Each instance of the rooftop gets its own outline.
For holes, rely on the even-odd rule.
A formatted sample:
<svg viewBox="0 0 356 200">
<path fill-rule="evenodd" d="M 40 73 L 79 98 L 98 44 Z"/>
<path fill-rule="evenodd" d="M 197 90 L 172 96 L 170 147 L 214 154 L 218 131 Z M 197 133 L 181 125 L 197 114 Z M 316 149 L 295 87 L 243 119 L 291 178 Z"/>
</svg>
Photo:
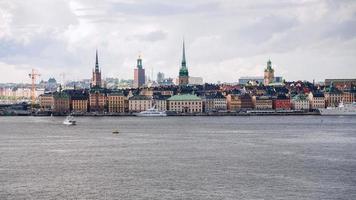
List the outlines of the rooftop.
<svg viewBox="0 0 356 200">
<path fill-rule="evenodd" d="M 131 97 L 130 96 L 129 100 L 151 100 L 152 98 L 148 96 L 140 95 L 136 95 Z"/>
<path fill-rule="evenodd" d="M 168 101 L 194 101 L 201 100 L 201 98 L 195 95 L 189 94 L 182 94 L 178 95 L 175 95 L 169 98 L 168 97 Z"/>
</svg>

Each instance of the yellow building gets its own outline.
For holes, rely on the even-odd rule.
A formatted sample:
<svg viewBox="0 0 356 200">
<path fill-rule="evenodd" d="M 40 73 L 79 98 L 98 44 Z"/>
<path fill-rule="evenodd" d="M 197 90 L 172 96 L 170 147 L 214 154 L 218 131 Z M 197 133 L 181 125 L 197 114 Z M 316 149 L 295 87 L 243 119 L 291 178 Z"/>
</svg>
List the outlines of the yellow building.
<svg viewBox="0 0 356 200">
<path fill-rule="evenodd" d="M 176 95 L 171 97 L 167 99 L 168 103 L 168 107 L 169 111 L 173 111 L 181 113 L 197 113 L 202 112 L 203 104 L 202 99 L 199 97 L 195 95 L 187 94 L 183 94 L 185 95 Z"/>
<path fill-rule="evenodd" d="M 113 94 L 108 94 L 108 111 L 112 113 L 121 113 L 125 112 L 125 103 L 126 97 L 121 93 L 111 93 Z"/>
<path fill-rule="evenodd" d="M 88 95 L 80 94 L 74 94 L 76 95 L 72 95 L 71 100 L 71 104 L 72 110 L 73 112 L 77 112 L 84 113 L 88 111 L 88 105 L 89 101 L 88 99 Z"/>
<path fill-rule="evenodd" d="M 310 92 L 308 95 L 309 102 L 310 106 L 310 109 L 318 109 L 325 108 L 326 106 L 325 101 L 325 97 L 323 93 L 316 93 Z"/>
</svg>

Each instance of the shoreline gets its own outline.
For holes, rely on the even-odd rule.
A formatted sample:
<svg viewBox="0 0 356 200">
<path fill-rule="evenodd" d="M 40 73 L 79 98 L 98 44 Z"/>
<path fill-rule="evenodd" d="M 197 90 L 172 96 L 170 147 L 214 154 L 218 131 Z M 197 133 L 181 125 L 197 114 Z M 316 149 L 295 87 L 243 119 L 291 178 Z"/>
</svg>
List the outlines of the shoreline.
<svg viewBox="0 0 356 200">
<path fill-rule="evenodd" d="M 166 117 L 188 117 L 192 116 L 201 117 L 214 117 L 235 116 L 247 116 L 245 117 L 252 116 L 320 116 L 322 115 L 318 112 L 300 112 L 276 113 L 278 112 L 272 113 L 256 113 L 230 112 L 222 113 L 216 112 L 218 113 L 168 113 Z M 137 116 L 133 113 L 85 113 L 83 114 L 73 113 L 72 116 L 81 117 L 140 117 L 138 116 Z M 0 114 L 0 117 L 13 116 L 26 116 L 43 117 L 47 117 L 51 116 L 51 114 L 32 114 L 30 113 L 26 114 L 22 113 L 18 114 L 16 113 L 12 113 L 10 114 Z M 66 116 L 69 114 L 52 114 L 56 117 Z"/>
</svg>

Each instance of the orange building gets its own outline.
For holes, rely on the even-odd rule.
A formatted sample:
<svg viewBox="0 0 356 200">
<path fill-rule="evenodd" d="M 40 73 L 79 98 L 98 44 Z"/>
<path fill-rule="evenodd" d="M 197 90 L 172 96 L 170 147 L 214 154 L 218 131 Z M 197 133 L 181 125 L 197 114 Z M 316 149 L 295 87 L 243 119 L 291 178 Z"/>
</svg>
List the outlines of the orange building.
<svg viewBox="0 0 356 200">
<path fill-rule="evenodd" d="M 107 98 L 108 100 L 108 112 L 115 113 L 121 113 L 125 112 L 125 103 L 126 97 L 121 93 L 111 93 L 113 94 L 108 94 Z"/>
</svg>

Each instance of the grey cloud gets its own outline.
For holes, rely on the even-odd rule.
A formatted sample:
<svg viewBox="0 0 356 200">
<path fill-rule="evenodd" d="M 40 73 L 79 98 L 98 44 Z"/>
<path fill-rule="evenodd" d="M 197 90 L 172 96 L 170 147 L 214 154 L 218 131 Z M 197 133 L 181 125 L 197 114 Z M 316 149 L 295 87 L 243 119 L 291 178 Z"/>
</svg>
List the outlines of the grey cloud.
<svg viewBox="0 0 356 200">
<path fill-rule="evenodd" d="M 322 36 L 326 38 L 337 38 L 342 40 L 346 40 L 355 39 L 356 37 L 356 19 L 351 19 L 353 20 L 350 20 L 328 26 L 326 31 L 324 32 L 323 32 Z"/>
<path fill-rule="evenodd" d="M 274 34 L 286 31 L 287 30 L 292 28 L 298 24 L 297 20 L 294 18 L 282 18 L 278 16 L 270 15 L 260 19 L 254 23 L 245 27 L 238 31 L 238 35 L 237 36 L 241 41 L 254 44 L 260 44 L 265 42 L 269 40 Z"/>
<path fill-rule="evenodd" d="M 14 6 L 13 12 L 16 13 L 13 18 L 13 23 L 17 26 L 39 25 L 42 26 L 51 26 L 55 25 L 58 28 L 66 28 L 68 25 L 77 23 L 76 16 L 71 11 L 67 2 L 63 0 L 53 0 L 49 1 L 45 0 L 36 0 L 34 1 L 22 1 L 16 4 L 12 2 Z"/>
<path fill-rule="evenodd" d="M 111 4 L 112 12 L 117 12 L 126 14 L 130 15 L 157 16 L 174 15 L 183 14 L 209 12 L 213 12 L 217 9 L 219 4 L 215 2 L 201 3 L 197 4 L 189 3 L 183 4 L 185 3 L 177 3 L 162 1 L 139 1 L 141 2 L 131 3 L 116 2 Z"/>
<path fill-rule="evenodd" d="M 163 31 L 159 30 L 155 31 L 153 31 L 146 34 L 139 34 L 132 37 L 141 41 L 145 41 L 154 42 L 158 41 L 163 40 L 167 37 L 167 33 Z"/>
</svg>

